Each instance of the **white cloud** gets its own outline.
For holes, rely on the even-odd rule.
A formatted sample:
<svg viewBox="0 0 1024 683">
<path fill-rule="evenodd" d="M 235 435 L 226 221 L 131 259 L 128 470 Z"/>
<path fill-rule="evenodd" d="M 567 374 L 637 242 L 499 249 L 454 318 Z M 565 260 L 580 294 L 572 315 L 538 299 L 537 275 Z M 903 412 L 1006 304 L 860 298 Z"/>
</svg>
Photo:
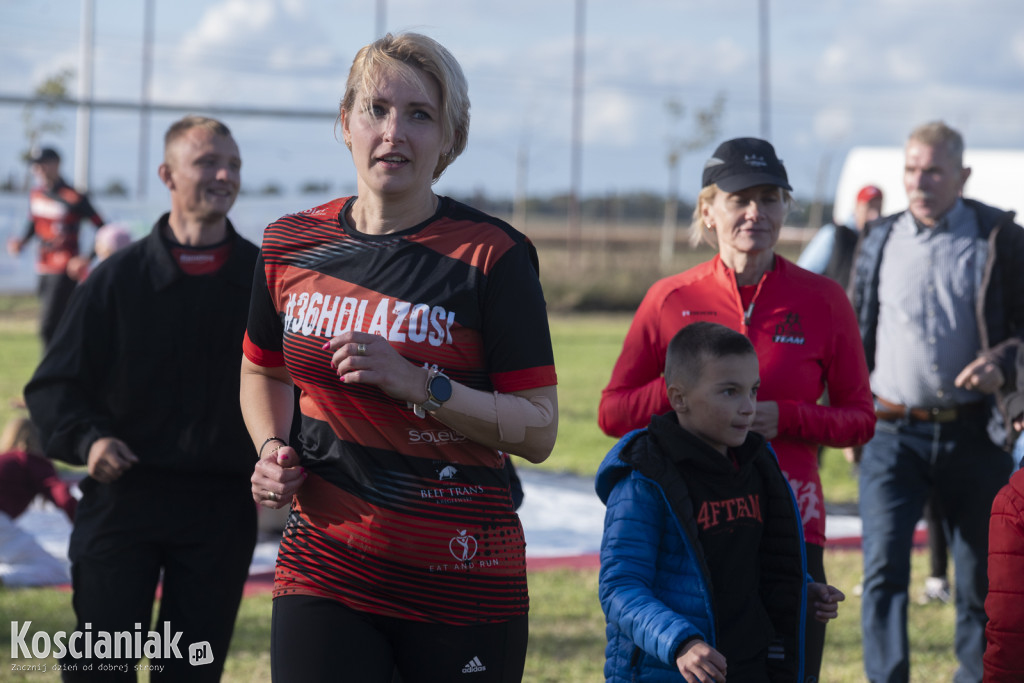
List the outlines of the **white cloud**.
<svg viewBox="0 0 1024 683">
<path fill-rule="evenodd" d="M 915 51 L 902 47 L 896 47 L 885 51 L 884 56 L 885 67 L 886 71 L 894 81 L 910 83 L 922 81 L 927 74 L 926 64 L 920 51 Z"/>
<path fill-rule="evenodd" d="M 275 70 L 282 71 L 330 66 L 337 63 L 337 55 L 332 47 L 325 45 L 313 45 L 306 47 L 300 47 L 284 44 L 286 45 L 274 45 L 267 53 L 267 65 Z"/>
<path fill-rule="evenodd" d="M 820 109 L 814 117 L 814 134 L 820 141 L 832 143 L 842 141 L 849 136 L 853 128 L 853 113 L 847 108 L 833 106 Z"/>
<path fill-rule="evenodd" d="M 183 51 L 188 57 L 201 58 L 206 57 L 210 49 L 216 49 L 228 44 L 248 42 L 252 37 L 268 27 L 275 15 L 276 3 L 271 0 L 226 0 L 222 3 L 211 7 L 204 12 L 196 30 L 186 35 L 183 41 Z"/>
<path fill-rule="evenodd" d="M 607 145 L 615 147 L 633 145 L 639 137 L 645 139 L 652 132 L 646 129 L 645 123 L 649 123 L 649 117 L 640 117 L 634 109 L 634 101 L 626 94 L 618 90 L 600 89 L 587 94 L 583 126 L 585 143 Z"/>
<path fill-rule="evenodd" d="M 840 75 L 847 72 L 853 62 L 851 51 L 846 45 L 834 44 L 828 47 L 823 54 L 819 64 L 819 72 L 826 75 Z"/>
<path fill-rule="evenodd" d="M 1024 31 L 1019 31 L 1011 38 L 1011 51 L 1015 61 L 1020 68 L 1024 69 Z"/>
</svg>

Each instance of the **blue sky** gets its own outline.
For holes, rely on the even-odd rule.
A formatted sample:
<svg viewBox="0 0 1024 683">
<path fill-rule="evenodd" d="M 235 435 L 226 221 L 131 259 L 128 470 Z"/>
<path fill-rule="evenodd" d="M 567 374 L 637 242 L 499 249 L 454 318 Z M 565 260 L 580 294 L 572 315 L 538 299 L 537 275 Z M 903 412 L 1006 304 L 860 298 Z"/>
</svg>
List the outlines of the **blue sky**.
<svg viewBox="0 0 1024 683">
<path fill-rule="evenodd" d="M 775 0 L 770 4 L 771 138 L 787 166 L 798 196 L 831 195 L 845 153 L 853 145 L 901 145 L 913 125 L 940 117 L 964 132 L 968 147 L 1024 149 L 1024 14 L 1020 0 Z M 666 142 L 692 133 L 692 113 L 723 93 L 726 107 L 719 139 L 760 134 L 758 0 L 589 0 L 586 9 L 585 86 L 582 187 L 586 195 L 644 190 L 663 193 L 667 186 Z M 416 30 L 438 39 L 459 59 L 469 79 L 472 113 L 469 148 L 437 184 L 438 192 L 512 197 L 517 187 L 517 155 L 526 155 L 525 189 L 534 195 L 567 192 L 570 182 L 574 2 L 570 0 L 387 0 L 386 26 L 389 31 Z M 352 56 L 375 35 L 377 0 L 157 0 L 152 98 L 156 102 L 335 110 Z M 224 116 L 241 145 L 244 184 L 254 191 L 272 180 L 292 192 L 306 181 L 328 182 L 339 195 L 355 188 L 349 152 L 335 139 L 332 120 L 289 121 Z M 0 94 L 26 95 L 48 75 L 78 64 L 80 3 L 73 0 L 0 0 Z M 96 0 L 94 96 L 102 100 L 136 100 L 140 97 L 143 12 L 142 0 Z M 98 110 L 93 119 L 92 187 L 117 178 L 134 190 L 138 173 L 139 114 Z M 0 178 L 23 170 L 17 156 L 24 147 L 22 106 L 0 104 Z M 176 115 L 154 114 L 150 123 L 148 189 L 150 197 L 162 194 L 156 176 L 163 132 Z M 684 156 L 680 170 L 681 195 L 691 199 L 699 188 L 700 167 L 714 146 Z M 74 111 L 64 110 L 65 133 L 47 139 L 63 151 L 69 176 L 74 163 Z M 685 117 L 672 121 L 665 103 L 674 98 L 686 107 Z"/>
</svg>

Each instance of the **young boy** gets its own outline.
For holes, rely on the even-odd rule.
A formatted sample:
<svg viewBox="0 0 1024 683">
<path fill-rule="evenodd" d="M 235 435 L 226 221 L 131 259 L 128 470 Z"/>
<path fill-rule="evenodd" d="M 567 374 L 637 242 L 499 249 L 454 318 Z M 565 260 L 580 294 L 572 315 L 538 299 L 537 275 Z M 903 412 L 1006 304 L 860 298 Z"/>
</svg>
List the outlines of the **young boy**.
<svg viewBox="0 0 1024 683">
<path fill-rule="evenodd" d="M 673 412 L 653 417 L 648 428 L 625 435 L 606 457 L 597 474 L 596 489 L 607 508 L 601 556 L 599 597 L 607 619 L 606 679 L 616 681 L 712 681 L 751 682 L 802 681 L 804 618 L 809 594 L 814 602 L 816 619 L 823 622 L 835 617 L 844 594 L 829 585 L 808 582 L 801 525 L 793 495 L 765 438 L 749 430 L 754 417 L 759 379 L 758 359 L 747 337 L 715 323 L 694 323 L 677 333 L 668 347 L 664 378 Z"/>
</svg>

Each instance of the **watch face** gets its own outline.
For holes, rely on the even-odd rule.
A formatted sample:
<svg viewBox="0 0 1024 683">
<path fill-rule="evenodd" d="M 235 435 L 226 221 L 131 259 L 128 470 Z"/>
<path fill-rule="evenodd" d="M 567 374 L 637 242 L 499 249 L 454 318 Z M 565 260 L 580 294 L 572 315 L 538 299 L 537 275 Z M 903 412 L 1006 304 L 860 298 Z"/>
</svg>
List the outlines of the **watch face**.
<svg viewBox="0 0 1024 683">
<path fill-rule="evenodd" d="M 445 375 L 439 375 L 432 378 L 429 387 L 430 396 L 440 403 L 444 403 L 450 399 L 453 391 L 450 380 Z"/>
</svg>

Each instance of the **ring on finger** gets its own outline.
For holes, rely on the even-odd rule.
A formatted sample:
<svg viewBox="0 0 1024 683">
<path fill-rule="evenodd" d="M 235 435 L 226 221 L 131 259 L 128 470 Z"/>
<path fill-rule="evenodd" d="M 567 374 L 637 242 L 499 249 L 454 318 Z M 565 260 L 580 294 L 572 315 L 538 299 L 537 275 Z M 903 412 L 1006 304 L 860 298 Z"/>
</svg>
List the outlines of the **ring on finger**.
<svg viewBox="0 0 1024 683">
<path fill-rule="evenodd" d="M 278 501 L 278 496 L 275 492 L 269 491 L 267 493 L 267 499 L 276 502 Z"/>
<path fill-rule="evenodd" d="M 366 344 L 362 343 L 358 343 L 356 347 L 356 355 L 361 356 L 366 356 Z"/>
</svg>

